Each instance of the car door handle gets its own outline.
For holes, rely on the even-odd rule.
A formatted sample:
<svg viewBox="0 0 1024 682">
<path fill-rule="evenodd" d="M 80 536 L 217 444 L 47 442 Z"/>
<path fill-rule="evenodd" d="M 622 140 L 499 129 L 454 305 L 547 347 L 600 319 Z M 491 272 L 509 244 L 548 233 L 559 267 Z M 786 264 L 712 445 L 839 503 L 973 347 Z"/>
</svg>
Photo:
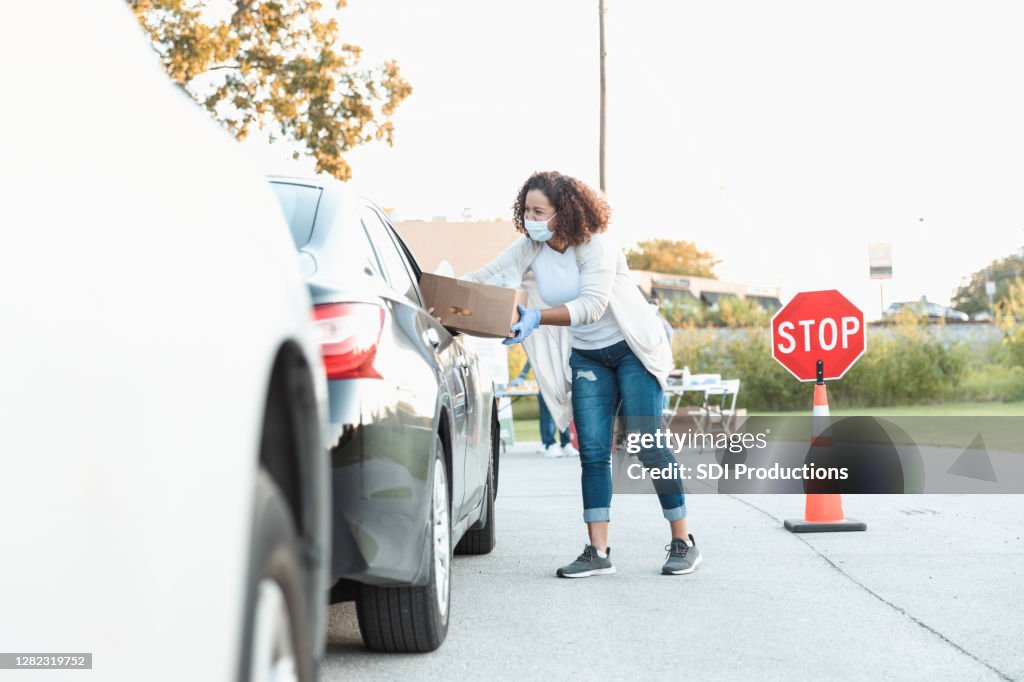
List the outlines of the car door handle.
<svg viewBox="0 0 1024 682">
<path fill-rule="evenodd" d="M 425 343 L 437 350 L 441 344 L 441 340 L 437 330 L 431 327 L 427 327 L 422 333 L 422 338 Z"/>
</svg>

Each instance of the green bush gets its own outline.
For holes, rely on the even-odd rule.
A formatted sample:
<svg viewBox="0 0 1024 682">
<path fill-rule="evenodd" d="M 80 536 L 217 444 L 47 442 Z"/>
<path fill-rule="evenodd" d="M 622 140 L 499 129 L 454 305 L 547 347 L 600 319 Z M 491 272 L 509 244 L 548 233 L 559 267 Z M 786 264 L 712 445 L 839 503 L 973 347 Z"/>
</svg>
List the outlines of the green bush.
<svg viewBox="0 0 1024 682">
<path fill-rule="evenodd" d="M 955 402 L 1002 402 L 1024 400 L 1024 367 L 1001 364 L 989 364 L 978 367 L 971 367 L 951 398 Z"/>
<path fill-rule="evenodd" d="M 1005 333 L 1003 340 L 1003 344 L 1007 352 L 1009 362 L 1014 366 L 1018 368 L 1024 367 L 1024 324 L 1015 326 Z"/>
<path fill-rule="evenodd" d="M 706 309 L 700 302 L 693 299 L 681 299 L 675 300 L 669 299 L 661 301 L 660 306 L 661 315 L 674 327 L 701 326 L 705 324 Z"/>
<path fill-rule="evenodd" d="M 512 405 L 513 419 L 517 421 L 524 420 L 539 420 L 539 409 L 537 397 L 531 396 L 522 396 L 512 398 Z M 508 347 L 507 357 L 510 381 L 518 376 L 527 360 L 526 354 L 521 344 L 514 344 Z M 535 379 L 532 369 L 526 378 L 530 380 Z"/>
<path fill-rule="evenodd" d="M 1003 344 L 1006 349 L 1010 363 L 1015 366 L 1024 368 L 1024 280 L 1018 275 L 1010 285 L 1004 298 L 995 305 L 995 314 L 996 322 L 1004 332 Z"/>
<path fill-rule="evenodd" d="M 867 407 L 934 402 L 948 399 L 955 394 L 967 371 L 967 353 L 961 344 L 948 348 L 928 334 L 923 326 L 909 324 L 899 326 L 892 335 L 869 331 L 868 349 L 853 368 L 840 381 L 830 382 L 830 405 L 836 407 Z M 674 352 L 677 366 L 688 365 L 693 372 L 718 373 L 725 378 L 740 378 L 742 382 L 737 405 L 748 409 L 769 411 L 810 409 L 812 398 L 810 384 L 798 381 L 770 356 L 770 330 L 766 328 L 733 329 L 728 335 L 708 329 L 677 330 Z"/>
<path fill-rule="evenodd" d="M 661 301 L 660 306 L 661 315 L 674 327 L 706 326 L 711 327 L 757 327 L 767 325 L 772 315 L 753 300 L 723 297 L 715 307 L 708 308 L 699 301 L 691 298 Z"/>
<path fill-rule="evenodd" d="M 512 398 L 512 411 L 514 420 L 535 420 L 539 419 L 539 405 L 537 396 L 521 396 Z"/>
<path fill-rule="evenodd" d="M 832 407 L 874 407 L 955 401 L 974 402 L 1024 400 L 1024 326 L 1014 320 L 1007 333 L 1010 340 L 946 346 L 932 332 L 933 328 L 912 315 L 901 315 L 888 328 L 868 328 L 868 350 L 840 381 L 829 382 L 829 400 Z M 726 379 L 739 377 L 742 381 L 737 406 L 759 411 L 810 410 L 812 402 L 811 384 L 797 380 L 770 356 L 770 330 L 765 326 L 720 328 L 698 326 L 686 304 L 672 306 L 666 302 L 662 304 L 667 316 L 682 320 L 675 330 L 673 351 L 676 367 L 689 366 L 694 373 L 719 373 Z M 536 399 L 524 397 L 513 402 L 515 419 L 536 419 L 539 413 Z M 521 347 L 511 346 L 509 354 L 510 377 L 517 376 L 526 360 Z"/>
<path fill-rule="evenodd" d="M 767 310 L 751 299 L 740 299 L 723 297 L 716 306 L 710 309 L 708 317 L 710 322 L 715 325 L 733 328 L 740 327 L 760 327 L 767 326 L 772 316 Z"/>
<path fill-rule="evenodd" d="M 692 373 L 718 373 L 725 379 L 740 378 L 742 382 L 736 406 L 762 410 L 775 410 L 796 409 L 810 405 L 810 395 L 806 386 L 799 382 L 770 356 L 770 331 L 766 328 L 736 329 L 727 336 L 714 329 L 681 329 L 675 334 L 674 353 L 676 367 L 689 366 Z"/>
<path fill-rule="evenodd" d="M 968 368 L 966 348 L 962 343 L 947 347 L 928 333 L 926 326 L 915 324 L 897 325 L 892 334 L 869 333 L 868 349 L 857 363 L 835 386 L 834 394 L 837 406 L 880 406 L 931 403 L 950 399 L 964 377 Z"/>
<path fill-rule="evenodd" d="M 521 344 L 513 344 L 508 347 L 507 355 L 508 375 L 510 381 L 516 378 L 520 373 L 527 361 L 526 353 Z M 527 376 L 528 380 L 533 378 L 533 373 L 531 368 L 531 372 Z"/>
</svg>

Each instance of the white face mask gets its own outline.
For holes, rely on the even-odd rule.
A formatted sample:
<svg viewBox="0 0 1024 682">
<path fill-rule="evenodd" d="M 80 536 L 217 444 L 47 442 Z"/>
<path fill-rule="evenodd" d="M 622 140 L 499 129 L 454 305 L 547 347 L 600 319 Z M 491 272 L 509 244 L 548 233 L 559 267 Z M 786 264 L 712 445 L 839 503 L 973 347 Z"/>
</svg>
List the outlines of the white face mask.
<svg viewBox="0 0 1024 682">
<path fill-rule="evenodd" d="M 547 228 L 550 219 L 542 221 L 524 220 L 524 226 L 531 239 L 540 242 L 547 242 L 555 233 Z"/>
</svg>

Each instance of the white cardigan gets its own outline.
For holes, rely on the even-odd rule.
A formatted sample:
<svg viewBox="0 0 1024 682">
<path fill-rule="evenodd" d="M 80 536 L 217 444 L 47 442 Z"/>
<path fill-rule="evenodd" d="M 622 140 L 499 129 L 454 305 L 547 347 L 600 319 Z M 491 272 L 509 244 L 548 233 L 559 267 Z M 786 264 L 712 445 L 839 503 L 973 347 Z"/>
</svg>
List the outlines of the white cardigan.
<svg viewBox="0 0 1024 682">
<path fill-rule="evenodd" d="M 662 324 L 632 279 L 623 252 L 609 244 L 605 235 L 599 232 L 574 249 L 580 270 L 580 289 L 578 298 L 566 303 L 572 325 L 591 324 L 599 320 L 608 306 L 629 347 L 664 388 L 674 362 Z M 570 353 L 572 337 L 566 326 L 542 325 L 522 343 L 533 368 L 542 396 L 559 430 L 565 429 L 572 418 Z M 540 296 L 532 269 L 533 261 L 544 245 L 525 236 L 509 246 L 491 262 L 479 269 L 461 276 L 464 280 L 523 288 L 527 291 L 529 307 L 547 308 Z"/>
</svg>

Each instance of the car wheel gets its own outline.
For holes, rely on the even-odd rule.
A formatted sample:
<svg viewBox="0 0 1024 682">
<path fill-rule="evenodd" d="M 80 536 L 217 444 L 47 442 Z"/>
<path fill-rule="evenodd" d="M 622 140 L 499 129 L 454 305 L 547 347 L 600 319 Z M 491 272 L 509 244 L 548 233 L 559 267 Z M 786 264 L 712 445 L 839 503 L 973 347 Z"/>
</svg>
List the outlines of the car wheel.
<svg viewBox="0 0 1024 682">
<path fill-rule="evenodd" d="M 492 453 L 489 461 L 488 476 L 485 495 L 486 519 L 484 526 L 478 529 L 472 529 L 468 530 L 455 548 L 455 553 L 462 555 L 477 555 L 488 554 L 494 549 L 496 542 L 494 501 L 494 458 Z"/>
<path fill-rule="evenodd" d="M 450 507 L 447 476 L 441 439 L 435 436 L 435 453 L 431 475 L 430 522 L 430 576 L 427 585 L 407 587 L 389 587 L 361 585 L 357 601 L 357 614 L 360 630 L 366 646 L 373 651 L 404 653 L 434 651 L 441 645 L 446 637 L 449 620 L 451 557 Z"/>
<path fill-rule="evenodd" d="M 501 443 L 500 426 L 497 414 L 497 405 L 493 403 L 492 408 L 491 431 L 491 453 L 493 472 L 493 485 L 494 491 L 493 498 L 497 499 L 499 478 L 500 452 Z"/>
<path fill-rule="evenodd" d="M 313 649 L 306 612 L 302 570 L 299 558 L 299 541 L 291 515 L 279 489 L 267 472 L 261 469 L 257 477 L 252 546 L 250 561 L 242 655 L 240 665 L 240 681 L 271 680 L 275 682 L 308 682 L 314 679 Z"/>
</svg>

